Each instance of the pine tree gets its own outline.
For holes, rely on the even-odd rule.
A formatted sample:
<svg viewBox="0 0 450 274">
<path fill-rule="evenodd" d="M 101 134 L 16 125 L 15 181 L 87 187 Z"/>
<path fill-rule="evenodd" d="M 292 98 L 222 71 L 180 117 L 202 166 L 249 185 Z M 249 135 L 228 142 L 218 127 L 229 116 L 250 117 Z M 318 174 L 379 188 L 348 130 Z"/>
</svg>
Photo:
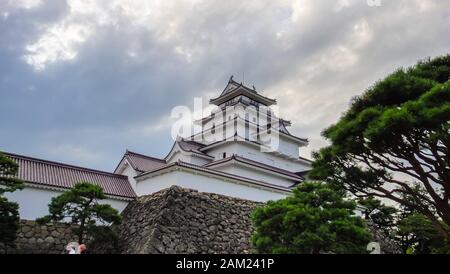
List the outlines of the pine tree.
<svg viewBox="0 0 450 274">
<path fill-rule="evenodd" d="M 23 188 L 23 182 L 16 178 L 18 170 L 18 165 L 11 159 L 0 152 L 0 243 L 7 245 L 11 245 L 15 241 L 17 232 L 20 226 L 19 206 L 17 203 L 9 201 L 4 195 L 6 193 L 15 191 Z"/>
<path fill-rule="evenodd" d="M 371 237 L 362 219 L 354 215 L 356 202 L 344 199 L 344 192 L 331 188 L 328 184 L 320 183 L 304 182 L 295 189 L 293 194 L 284 199 L 269 202 L 266 206 L 256 209 L 253 215 L 253 220 L 256 228 L 251 240 L 259 253 L 305 253 L 309 254 L 326 253 L 367 253 L 366 249 Z"/>
<path fill-rule="evenodd" d="M 80 245 L 85 239 L 85 235 L 89 238 L 99 238 L 103 235 L 98 235 L 98 232 L 111 234 L 113 231 L 111 225 L 118 225 L 121 221 L 121 217 L 116 209 L 107 204 L 100 204 L 99 201 L 106 198 L 102 188 L 100 186 L 86 182 L 81 182 L 76 184 L 73 188 L 56 197 L 52 198 L 49 208 L 49 215 L 37 219 L 38 223 L 59 222 L 64 221 L 72 224 L 76 227 L 74 230 L 78 238 Z M 103 225 L 102 229 L 99 229 L 98 225 Z"/>
</svg>

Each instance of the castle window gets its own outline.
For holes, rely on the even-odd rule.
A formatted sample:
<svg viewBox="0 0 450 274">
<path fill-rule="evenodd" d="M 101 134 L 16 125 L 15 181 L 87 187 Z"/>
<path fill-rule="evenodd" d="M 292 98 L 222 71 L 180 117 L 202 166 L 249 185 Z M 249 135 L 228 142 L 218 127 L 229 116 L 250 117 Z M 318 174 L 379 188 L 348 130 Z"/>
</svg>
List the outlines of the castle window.
<svg viewBox="0 0 450 274">
<path fill-rule="evenodd" d="M 249 127 L 249 123 L 247 119 L 245 122 L 245 140 L 248 141 L 249 139 L 250 134 L 249 130 L 250 132 Z"/>
<path fill-rule="evenodd" d="M 214 134 L 215 132 L 215 124 L 213 124 L 211 128 L 211 133 Z"/>
<path fill-rule="evenodd" d="M 223 158 L 226 158 L 226 152 L 223 153 Z"/>
</svg>

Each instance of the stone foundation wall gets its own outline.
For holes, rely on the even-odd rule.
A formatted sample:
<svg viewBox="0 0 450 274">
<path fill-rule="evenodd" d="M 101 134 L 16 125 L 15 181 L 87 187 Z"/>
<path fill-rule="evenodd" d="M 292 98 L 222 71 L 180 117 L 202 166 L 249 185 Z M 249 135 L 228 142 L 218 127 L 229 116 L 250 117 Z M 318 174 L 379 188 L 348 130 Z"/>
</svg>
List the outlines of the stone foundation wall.
<svg viewBox="0 0 450 274">
<path fill-rule="evenodd" d="M 123 219 L 119 234 L 119 244 L 122 253 L 162 253 L 166 254 L 175 253 L 251 253 L 250 239 L 253 229 L 250 215 L 254 208 L 263 204 L 245 200 L 209 193 L 203 193 L 174 186 L 150 195 L 140 197 L 129 204 L 122 214 Z M 71 225 L 62 223 L 55 224 L 39 225 L 34 221 L 22 220 L 15 243 L 15 247 L 6 248 L 0 244 L 0 254 L 9 253 L 32 254 L 58 254 L 65 253 L 65 247 L 68 243 L 77 239 L 72 230 Z M 95 248 L 88 244 L 88 253 L 111 253 L 111 251 L 102 246 Z"/>
<path fill-rule="evenodd" d="M 168 189 L 149 195 L 140 197 L 130 203 L 123 213 L 123 223 L 120 236 L 122 253 L 162 253 L 166 254 L 175 253 L 251 253 L 250 239 L 253 229 L 250 215 L 254 208 L 262 204 L 251 201 L 214 194 L 199 192 L 174 186 Z"/>
<path fill-rule="evenodd" d="M 264 204 L 210 193 L 204 193 L 174 186 L 150 195 L 139 197 L 128 205 L 126 209 L 122 212 L 123 220 L 119 230 L 119 244 L 121 253 L 134 254 L 169 254 L 173 253 L 184 254 L 239 254 L 252 252 L 250 238 L 253 232 L 253 225 L 250 217 L 252 210 Z M 73 234 L 71 225 L 62 223 L 54 224 L 40 225 L 33 221 L 22 220 L 16 243 L 16 247 L 7 249 L 0 244 L 0 254 L 8 253 L 35 254 L 56 254 L 65 253 L 64 249 L 68 242 L 76 241 L 77 237 Z M 383 253 L 400 253 L 400 249 L 372 228 L 375 240 L 380 243 Z M 119 251 L 107 245 L 92 245 L 88 243 L 88 253 L 115 253 Z"/>
<path fill-rule="evenodd" d="M 64 253 L 65 246 L 72 241 L 76 241 L 76 237 L 74 236 L 70 225 L 66 224 L 56 224 L 38 225 L 35 221 L 21 220 L 21 225 L 15 243 L 15 247 L 7 247 L 0 245 L 0 254 L 10 253 L 31 254 L 59 254 Z"/>
</svg>

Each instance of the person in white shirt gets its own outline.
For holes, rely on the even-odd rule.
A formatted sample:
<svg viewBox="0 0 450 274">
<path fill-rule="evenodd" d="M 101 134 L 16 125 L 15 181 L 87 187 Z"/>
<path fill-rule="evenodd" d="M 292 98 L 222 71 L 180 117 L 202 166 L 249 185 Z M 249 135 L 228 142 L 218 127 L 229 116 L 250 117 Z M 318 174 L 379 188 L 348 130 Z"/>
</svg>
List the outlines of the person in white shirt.
<svg viewBox="0 0 450 274">
<path fill-rule="evenodd" d="M 68 254 L 79 254 L 79 249 L 80 245 L 76 242 L 69 242 L 66 247 L 66 251 L 68 251 Z"/>
</svg>

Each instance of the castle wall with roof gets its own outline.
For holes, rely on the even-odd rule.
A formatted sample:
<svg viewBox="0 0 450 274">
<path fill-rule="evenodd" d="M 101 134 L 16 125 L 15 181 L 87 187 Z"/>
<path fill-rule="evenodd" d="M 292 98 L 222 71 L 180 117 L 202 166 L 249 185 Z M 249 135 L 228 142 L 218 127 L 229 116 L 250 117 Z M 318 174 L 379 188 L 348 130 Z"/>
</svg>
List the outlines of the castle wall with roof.
<svg viewBox="0 0 450 274">
<path fill-rule="evenodd" d="M 49 210 L 48 205 L 51 201 L 52 198 L 57 196 L 63 193 L 64 189 L 55 189 L 32 186 L 33 185 L 28 185 L 22 190 L 17 190 L 11 193 L 5 193 L 5 196 L 11 201 L 15 202 L 19 204 L 19 210 L 20 218 L 26 220 L 34 220 L 37 218 L 42 217 L 49 214 Z M 101 201 L 101 203 L 109 204 L 120 212 L 126 207 L 130 200 L 123 200 L 117 199 L 109 198 Z"/>
</svg>

